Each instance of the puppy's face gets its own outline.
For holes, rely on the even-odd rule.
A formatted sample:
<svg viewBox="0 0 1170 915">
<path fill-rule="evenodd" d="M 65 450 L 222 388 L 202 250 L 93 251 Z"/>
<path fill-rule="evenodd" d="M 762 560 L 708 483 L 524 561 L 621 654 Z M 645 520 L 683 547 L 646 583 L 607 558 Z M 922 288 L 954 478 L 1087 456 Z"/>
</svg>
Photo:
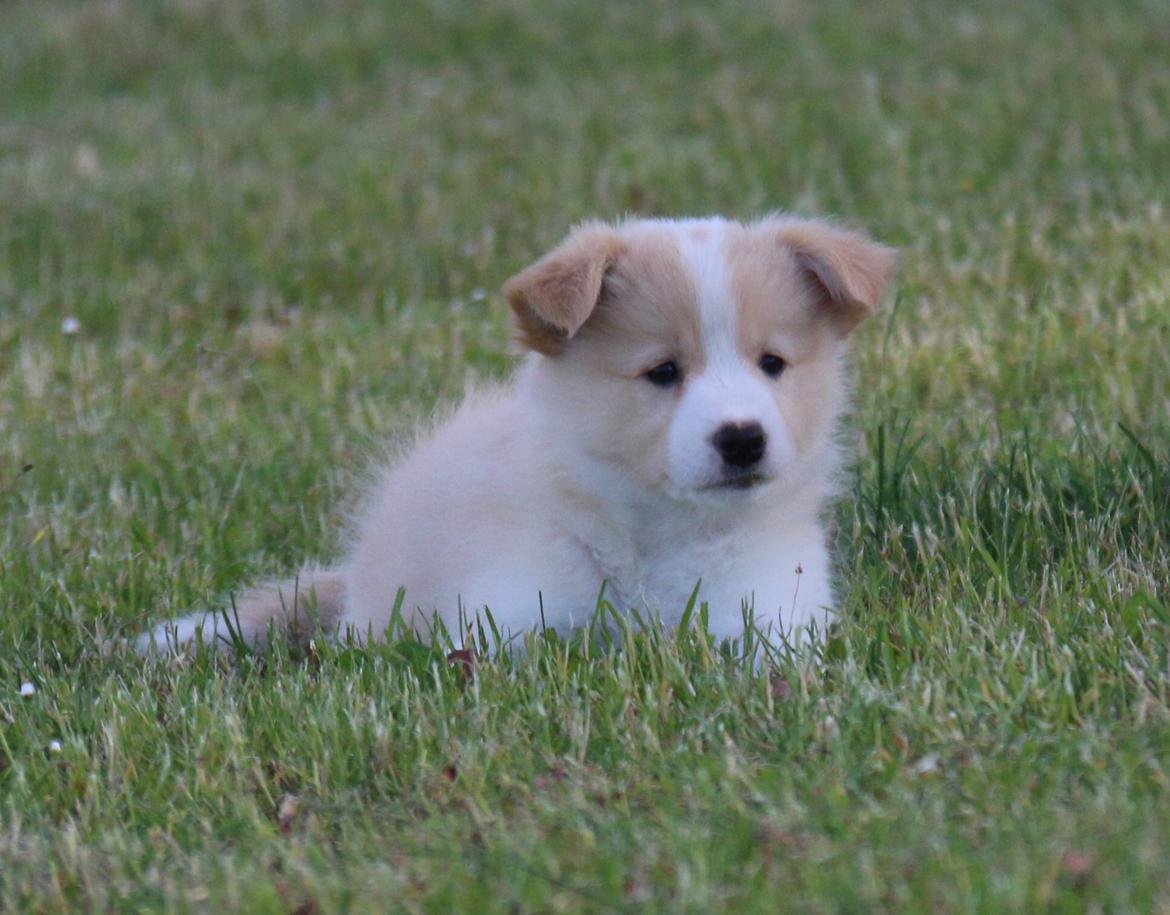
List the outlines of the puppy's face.
<svg viewBox="0 0 1170 915">
<path fill-rule="evenodd" d="M 518 318 L 522 343 L 545 356 L 542 402 L 564 421 L 557 430 L 572 439 L 573 446 L 649 487 L 685 497 L 726 499 L 798 475 L 801 464 L 830 459 L 832 429 L 843 398 L 839 366 L 843 339 L 874 307 L 893 265 L 893 252 L 858 235 L 815 221 L 769 219 L 749 225 L 715 220 L 646 221 L 582 227 L 546 257 L 508 282 L 504 290 Z"/>
</svg>

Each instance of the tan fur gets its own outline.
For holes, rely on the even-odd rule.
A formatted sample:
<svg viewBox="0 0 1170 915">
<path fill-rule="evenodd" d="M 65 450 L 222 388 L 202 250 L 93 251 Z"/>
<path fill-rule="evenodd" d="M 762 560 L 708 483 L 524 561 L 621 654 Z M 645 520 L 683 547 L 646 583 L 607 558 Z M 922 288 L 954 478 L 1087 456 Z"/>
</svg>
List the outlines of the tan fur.
<svg viewBox="0 0 1170 915">
<path fill-rule="evenodd" d="M 565 243 L 507 282 L 503 291 L 516 316 L 520 341 L 528 348 L 550 355 L 558 354 L 566 342 L 587 320 L 598 301 L 605 275 L 624 247 L 620 238 L 607 226 L 593 224 L 578 229 Z"/>
<path fill-rule="evenodd" d="M 787 222 L 780 219 L 776 236 L 779 242 L 793 253 L 796 263 L 818 287 L 825 304 L 842 334 L 848 333 L 875 310 L 882 291 L 893 272 L 896 262 L 896 252 L 857 233 L 838 228 L 824 221 L 804 220 Z"/>
<path fill-rule="evenodd" d="M 268 623 L 273 620 L 281 620 L 283 626 L 291 626 L 298 640 L 305 640 L 318 631 L 332 632 L 337 626 L 344 610 L 345 588 L 344 578 L 339 572 L 320 570 L 305 570 L 299 576 L 243 592 L 225 612 L 229 629 L 238 626 L 240 632 L 264 635 Z M 263 638 L 254 640 L 262 643 Z"/>
<path fill-rule="evenodd" d="M 822 289 L 803 272 L 797 257 L 786 245 L 777 243 L 776 225 L 768 222 L 732 236 L 727 250 L 732 286 L 739 306 L 737 327 L 739 350 L 744 359 L 753 363 L 766 353 L 780 356 L 787 364 L 783 385 L 776 385 L 775 398 L 800 449 L 810 449 L 817 434 L 818 422 L 827 414 L 826 406 L 835 411 L 840 384 L 838 335 L 843 327 L 824 303 Z M 811 235 L 814 230 L 806 228 L 804 233 Z"/>
<path fill-rule="evenodd" d="M 676 245 L 666 232 L 649 230 L 625 242 L 623 254 L 606 278 L 604 292 L 595 312 L 582 328 L 575 347 L 590 351 L 588 355 L 596 366 L 604 371 L 627 378 L 637 377 L 659 361 L 673 355 L 690 370 L 701 370 L 704 357 L 697 314 L 698 308 L 695 287 L 682 262 Z"/>
<path fill-rule="evenodd" d="M 662 391 L 641 379 L 645 372 L 666 360 L 676 360 L 686 373 L 700 373 L 705 364 L 695 287 L 682 262 L 676 244 L 666 231 L 650 229 L 623 238 L 623 253 L 605 279 L 604 290 L 594 313 L 558 356 L 558 370 L 550 400 L 567 416 L 577 417 L 580 425 L 574 432 L 592 456 L 637 478 L 644 486 L 661 486 L 666 474 L 665 434 L 672 414 L 664 405 L 677 400 L 681 390 Z"/>
</svg>

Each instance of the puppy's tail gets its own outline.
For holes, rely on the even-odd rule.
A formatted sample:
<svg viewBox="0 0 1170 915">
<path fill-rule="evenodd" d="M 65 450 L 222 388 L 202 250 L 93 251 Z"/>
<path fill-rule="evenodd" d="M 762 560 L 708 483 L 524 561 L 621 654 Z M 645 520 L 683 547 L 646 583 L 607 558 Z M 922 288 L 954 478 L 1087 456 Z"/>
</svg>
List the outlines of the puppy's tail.
<svg viewBox="0 0 1170 915">
<path fill-rule="evenodd" d="M 345 575 L 339 570 L 319 570 L 309 569 L 292 578 L 256 587 L 233 599 L 221 610 L 199 612 L 161 623 L 135 637 L 133 644 L 138 653 L 147 654 L 163 650 L 185 650 L 199 639 L 208 647 L 235 647 L 241 642 L 250 647 L 263 647 L 267 641 L 270 629 L 279 634 L 283 629 L 293 641 L 304 642 L 317 633 L 333 631 L 340 622 L 345 607 Z"/>
</svg>

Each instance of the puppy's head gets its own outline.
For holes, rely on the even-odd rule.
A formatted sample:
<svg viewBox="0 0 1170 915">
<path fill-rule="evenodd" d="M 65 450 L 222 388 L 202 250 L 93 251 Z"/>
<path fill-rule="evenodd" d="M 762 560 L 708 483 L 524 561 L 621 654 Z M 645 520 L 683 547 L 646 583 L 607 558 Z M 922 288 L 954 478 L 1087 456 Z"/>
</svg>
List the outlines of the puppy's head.
<svg viewBox="0 0 1170 915">
<path fill-rule="evenodd" d="M 894 266 L 894 252 L 858 234 L 818 221 L 774 217 L 746 225 L 718 219 L 633 221 L 617 225 L 591 224 L 579 228 L 560 246 L 506 283 L 504 291 L 517 319 L 521 343 L 539 356 L 533 381 L 541 409 L 570 447 L 649 486 L 678 495 L 723 498 L 832 469 L 832 431 L 844 398 L 840 366 L 844 339 L 875 307 Z"/>
</svg>

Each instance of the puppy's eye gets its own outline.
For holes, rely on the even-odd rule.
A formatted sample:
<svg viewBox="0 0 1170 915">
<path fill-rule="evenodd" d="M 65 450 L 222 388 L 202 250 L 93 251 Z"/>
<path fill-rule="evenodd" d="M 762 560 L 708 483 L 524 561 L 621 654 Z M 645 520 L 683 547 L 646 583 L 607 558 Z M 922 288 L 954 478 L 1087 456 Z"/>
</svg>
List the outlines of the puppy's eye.
<svg viewBox="0 0 1170 915">
<path fill-rule="evenodd" d="M 679 383 L 682 379 L 682 371 L 674 361 L 666 361 L 645 372 L 644 377 L 654 385 L 662 387 L 668 387 Z"/>
<path fill-rule="evenodd" d="M 758 364 L 761 370 L 767 375 L 772 378 L 776 378 L 782 373 L 786 366 L 786 362 L 782 357 L 772 354 L 765 354 L 760 359 Z"/>
</svg>

